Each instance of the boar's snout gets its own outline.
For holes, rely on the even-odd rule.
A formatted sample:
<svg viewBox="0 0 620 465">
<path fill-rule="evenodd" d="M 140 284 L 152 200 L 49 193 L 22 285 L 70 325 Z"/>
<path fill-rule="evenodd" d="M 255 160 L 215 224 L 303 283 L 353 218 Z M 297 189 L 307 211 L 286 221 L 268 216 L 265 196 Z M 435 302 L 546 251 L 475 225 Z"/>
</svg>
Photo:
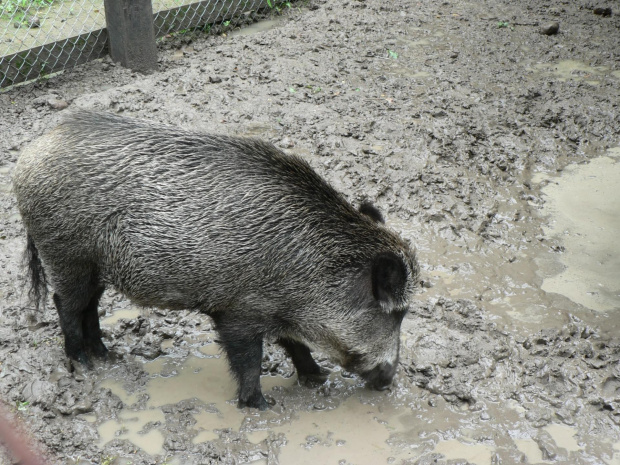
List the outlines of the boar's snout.
<svg viewBox="0 0 620 465">
<path fill-rule="evenodd" d="M 373 389 L 381 391 L 388 389 L 390 387 L 398 365 L 387 362 L 385 362 L 378 365 L 371 370 L 363 374 L 362 376 L 366 381 L 368 386 Z"/>
</svg>

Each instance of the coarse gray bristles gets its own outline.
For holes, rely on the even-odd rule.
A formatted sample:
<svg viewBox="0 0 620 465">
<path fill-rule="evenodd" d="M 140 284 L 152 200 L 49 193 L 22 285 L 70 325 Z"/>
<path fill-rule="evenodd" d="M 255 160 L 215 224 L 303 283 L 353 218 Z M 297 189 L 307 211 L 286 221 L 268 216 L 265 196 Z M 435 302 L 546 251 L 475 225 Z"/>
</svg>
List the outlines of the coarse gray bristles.
<svg viewBox="0 0 620 465">
<path fill-rule="evenodd" d="M 77 111 L 60 125 L 24 150 L 14 172 L 14 189 L 29 238 L 38 254 L 30 260 L 34 279 L 46 276 L 54 290 L 69 357 L 87 360 L 85 351 L 104 352 L 95 312 L 100 292 L 112 286 L 139 304 L 177 309 L 192 308 L 209 313 L 230 342 L 227 353 L 241 386 L 245 375 L 243 369 L 235 371 L 234 355 L 236 339 L 272 337 L 319 348 L 358 373 L 368 372 L 379 364 L 397 360 L 400 323 L 420 271 L 414 254 L 403 240 L 383 225 L 381 213 L 368 203 L 359 212 L 310 168 L 303 159 L 285 154 L 272 145 L 256 139 L 210 135 L 104 113 Z M 45 287 L 39 279 L 33 297 L 37 300 Z"/>
</svg>

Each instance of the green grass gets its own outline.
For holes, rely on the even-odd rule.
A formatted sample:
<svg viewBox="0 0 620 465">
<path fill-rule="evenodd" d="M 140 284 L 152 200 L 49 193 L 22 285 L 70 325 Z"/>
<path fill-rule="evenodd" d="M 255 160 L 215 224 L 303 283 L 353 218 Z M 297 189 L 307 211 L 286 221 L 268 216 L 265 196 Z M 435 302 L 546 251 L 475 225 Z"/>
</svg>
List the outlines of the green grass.
<svg viewBox="0 0 620 465">
<path fill-rule="evenodd" d="M 29 408 L 30 404 L 28 401 L 18 401 L 17 404 L 17 410 L 20 411 L 27 412 Z"/>
<path fill-rule="evenodd" d="M 288 0 L 267 0 L 267 3 L 270 8 L 275 11 L 280 12 L 284 7 L 288 8 L 292 8 L 291 2 Z"/>
<path fill-rule="evenodd" d="M 116 459 L 118 457 L 114 456 L 104 456 L 101 461 L 101 465 L 112 465 Z"/>
<path fill-rule="evenodd" d="M 29 9 L 34 7 L 35 9 L 52 5 L 55 0 L 0 0 L 0 16 L 9 20 L 14 19 L 21 23 L 24 19 L 26 13 Z"/>
</svg>

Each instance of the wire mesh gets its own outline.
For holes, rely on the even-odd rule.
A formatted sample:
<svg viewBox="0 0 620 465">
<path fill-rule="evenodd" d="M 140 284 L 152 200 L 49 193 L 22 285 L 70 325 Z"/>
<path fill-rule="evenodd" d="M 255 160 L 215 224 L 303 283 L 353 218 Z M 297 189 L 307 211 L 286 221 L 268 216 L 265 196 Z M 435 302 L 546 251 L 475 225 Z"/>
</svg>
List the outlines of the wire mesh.
<svg viewBox="0 0 620 465">
<path fill-rule="evenodd" d="M 68 68 L 102 56 L 106 53 L 107 37 L 104 0 L 0 0 L 0 89 L 5 87 Z M 206 32 L 236 27 L 255 20 L 257 12 L 268 12 L 288 4 L 288 0 L 153 0 L 155 36 L 159 38 L 171 33 L 200 28 Z M 217 24 L 218 28 L 212 29 Z"/>
<path fill-rule="evenodd" d="M 207 1 L 185 0 L 153 0 L 153 10 L 155 14 L 154 28 L 156 37 L 161 37 L 174 32 L 181 32 L 189 29 L 202 27 L 203 31 L 210 32 L 214 25 L 224 26 L 224 28 L 234 28 L 246 23 L 253 22 L 258 12 L 271 10 L 274 6 L 271 0 L 219 0 Z"/>
<path fill-rule="evenodd" d="M 0 88 L 21 81 L 33 79 L 49 72 L 69 67 L 79 62 L 87 61 L 93 54 L 99 57 L 104 45 L 105 37 L 101 37 L 104 32 L 105 22 L 103 0 L 0 0 Z M 95 44 L 100 44 L 99 48 L 92 49 Z"/>
</svg>

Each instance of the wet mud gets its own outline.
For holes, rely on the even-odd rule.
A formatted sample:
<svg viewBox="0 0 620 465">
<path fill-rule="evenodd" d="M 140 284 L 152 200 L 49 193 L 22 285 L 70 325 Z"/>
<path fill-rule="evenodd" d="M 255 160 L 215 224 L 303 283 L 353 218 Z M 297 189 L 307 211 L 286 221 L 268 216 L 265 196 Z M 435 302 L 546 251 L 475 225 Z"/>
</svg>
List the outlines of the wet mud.
<svg viewBox="0 0 620 465">
<path fill-rule="evenodd" d="M 53 464 L 330 464 L 620 464 L 620 262 L 617 244 L 620 141 L 620 15 L 596 16 L 588 2 L 482 1 L 420 2 L 353 1 L 315 2 L 288 11 L 281 17 L 228 35 L 170 38 L 160 44 L 160 71 L 144 77 L 103 59 L 35 85 L 21 86 L 0 96 L 0 397 Z M 72 371 L 64 356 L 62 338 L 52 303 L 38 313 L 27 302 L 21 261 L 24 233 L 11 191 L 11 173 L 21 148 L 57 123 L 63 112 L 79 107 L 113 112 L 219 133 L 260 137 L 304 158 L 354 203 L 369 199 L 384 212 L 389 226 L 416 244 L 423 270 L 423 286 L 402 326 L 400 366 L 392 390 L 376 393 L 318 353 L 316 359 L 333 373 L 323 386 L 301 386 L 290 361 L 275 345 L 267 344 L 263 366 L 262 389 L 275 404 L 268 412 L 236 409 L 234 386 L 207 315 L 137 307 L 113 291 L 105 294 L 100 310 L 105 341 L 112 356 L 89 372 Z M 542 35 L 539 27 L 554 21 L 561 24 L 557 35 Z M 0 450 L 0 463 L 12 463 L 8 453 Z M 69 106 L 58 112 L 59 99 Z"/>
</svg>

